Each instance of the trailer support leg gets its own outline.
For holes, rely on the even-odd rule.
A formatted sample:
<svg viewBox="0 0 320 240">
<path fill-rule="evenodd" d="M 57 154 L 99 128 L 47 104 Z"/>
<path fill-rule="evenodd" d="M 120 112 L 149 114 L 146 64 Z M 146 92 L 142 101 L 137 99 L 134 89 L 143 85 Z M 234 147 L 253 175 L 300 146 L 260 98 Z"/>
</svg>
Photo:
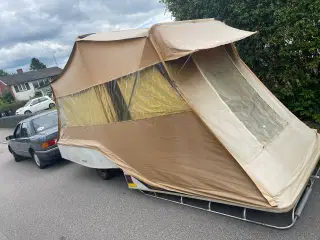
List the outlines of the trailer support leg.
<svg viewBox="0 0 320 240">
<path fill-rule="evenodd" d="M 246 211 L 248 209 L 244 208 L 243 211 L 243 219 L 247 220 Z"/>
</svg>

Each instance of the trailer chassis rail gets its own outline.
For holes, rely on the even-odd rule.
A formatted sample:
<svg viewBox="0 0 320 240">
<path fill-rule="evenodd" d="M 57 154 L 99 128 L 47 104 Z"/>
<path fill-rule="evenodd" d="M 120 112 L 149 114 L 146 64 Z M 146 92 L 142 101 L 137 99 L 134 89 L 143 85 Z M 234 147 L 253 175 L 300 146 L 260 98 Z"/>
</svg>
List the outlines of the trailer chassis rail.
<svg viewBox="0 0 320 240">
<path fill-rule="evenodd" d="M 299 200 L 293 208 L 293 209 L 286 213 L 274 213 L 266 212 L 244 207 L 234 206 L 223 204 L 208 200 L 204 200 L 194 199 L 193 198 L 176 194 L 174 195 L 171 193 L 163 191 L 153 191 L 139 190 L 143 193 L 151 197 L 160 199 L 186 206 L 207 211 L 213 213 L 248 222 L 272 228 L 284 230 L 293 227 L 297 220 L 301 215 L 304 208 L 309 198 L 312 191 L 312 187 L 316 180 L 320 179 L 320 165 L 314 172 L 314 174 L 310 177 L 307 185 L 304 191 Z M 280 217 L 286 217 L 283 224 L 283 220 L 279 221 Z M 261 222 L 261 217 L 266 219 Z M 258 215 L 263 215 L 265 214 L 268 216 L 260 216 Z"/>
</svg>

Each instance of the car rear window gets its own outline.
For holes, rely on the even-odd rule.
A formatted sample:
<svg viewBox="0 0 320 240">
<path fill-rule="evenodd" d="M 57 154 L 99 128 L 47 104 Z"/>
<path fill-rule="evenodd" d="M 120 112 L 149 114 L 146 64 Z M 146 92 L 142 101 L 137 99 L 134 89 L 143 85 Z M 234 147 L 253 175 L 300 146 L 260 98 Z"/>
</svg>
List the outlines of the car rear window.
<svg viewBox="0 0 320 240">
<path fill-rule="evenodd" d="M 40 103 L 41 102 L 46 101 L 49 99 L 46 97 L 41 97 L 43 98 L 39 98 Z"/>
<path fill-rule="evenodd" d="M 38 133 L 42 131 L 52 127 L 57 126 L 58 123 L 57 112 L 54 112 L 52 113 L 40 116 L 39 117 L 32 120 L 32 124 L 36 132 L 37 133 Z"/>
</svg>

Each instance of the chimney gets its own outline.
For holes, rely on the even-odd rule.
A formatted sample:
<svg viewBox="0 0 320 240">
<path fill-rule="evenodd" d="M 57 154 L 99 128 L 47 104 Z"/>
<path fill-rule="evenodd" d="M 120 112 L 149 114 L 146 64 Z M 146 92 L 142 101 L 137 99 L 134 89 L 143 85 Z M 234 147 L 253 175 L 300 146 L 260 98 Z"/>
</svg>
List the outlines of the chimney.
<svg viewBox="0 0 320 240">
<path fill-rule="evenodd" d="M 18 69 L 16 70 L 18 74 L 22 74 L 23 72 L 23 70 L 22 69 Z"/>
</svg>

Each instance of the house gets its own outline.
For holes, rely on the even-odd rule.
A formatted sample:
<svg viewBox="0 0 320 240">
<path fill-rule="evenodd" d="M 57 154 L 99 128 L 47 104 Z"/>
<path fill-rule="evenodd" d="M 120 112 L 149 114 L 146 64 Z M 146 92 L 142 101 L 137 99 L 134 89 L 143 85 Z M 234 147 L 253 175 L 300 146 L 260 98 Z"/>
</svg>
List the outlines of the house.
<svg viewBox="0 0 320 240">
<path fill-rule="evenodd" d="M 42 96 L 43 95 L 51 95 L 51 90 L 50 83 L 55 77 L 59 75 L 63 70 L 58 67 L 53 67 L 49 68 L 41 69 L 33 71 L 23 72 L 21 68 L 17 70 L 17 74 L 5 76 L 0 76 L 0 95 L 6 91 L 10 91 L 15 99 L 16 101 L 28 100 L 35 96 L 36 92 L 40 92 Z"/>
</svg>

